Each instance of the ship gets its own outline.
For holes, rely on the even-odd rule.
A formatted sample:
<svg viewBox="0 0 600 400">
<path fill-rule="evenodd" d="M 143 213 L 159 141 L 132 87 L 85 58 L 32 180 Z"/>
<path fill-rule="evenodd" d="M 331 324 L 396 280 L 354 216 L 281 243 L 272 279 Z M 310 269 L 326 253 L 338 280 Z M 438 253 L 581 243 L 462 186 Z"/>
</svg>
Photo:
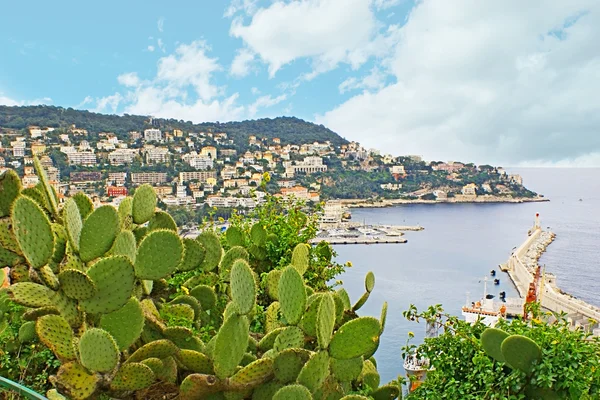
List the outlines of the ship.
<svg viewBox="0 0 600 400">
<path fill-rule="evenodd" d="M 462 308 L 462 314 L 466 322 L 473 324 L 478 321 L 486 325 L 491 327 L 495 326 L 499 319 L 510 319 L 523 315 L 524 305 L 524 300 L 520 298 L 506 298 L 503 294 L 498 300 L 494 300 L 494 296 L 487 293 L 487 284 L 488 280 L 486 276 L 483 280 L 484 288 L 483 297 L 476 301 L 470 302 L 467 294 L 467 302 Z"/>
</svg>

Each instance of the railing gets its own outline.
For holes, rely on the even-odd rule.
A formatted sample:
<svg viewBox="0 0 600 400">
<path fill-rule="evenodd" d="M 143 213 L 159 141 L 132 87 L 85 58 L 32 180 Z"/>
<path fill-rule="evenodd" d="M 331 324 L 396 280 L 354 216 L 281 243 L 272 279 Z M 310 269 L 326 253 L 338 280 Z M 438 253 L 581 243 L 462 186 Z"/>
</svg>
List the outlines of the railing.
<svg viewBox="0 0 600 400">
<path fill-rule="evenodd" d="M 24 386 L 0 376 L 0 388 L 5 388 L 18 394 L 29 400 L 49 400 L 45 396 L 41 395 L 30 389 Z"/>
</svg>

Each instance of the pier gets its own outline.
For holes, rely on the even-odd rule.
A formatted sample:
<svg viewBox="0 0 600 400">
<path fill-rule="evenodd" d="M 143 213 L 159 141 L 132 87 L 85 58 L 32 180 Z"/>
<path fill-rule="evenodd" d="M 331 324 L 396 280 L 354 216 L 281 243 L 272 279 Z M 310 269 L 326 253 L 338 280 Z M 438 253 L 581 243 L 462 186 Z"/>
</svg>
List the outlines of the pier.
<svg viewBox="0 0 600 400">
<path fill-rule="evenodd" d="M 600 308 L 587 303 L 564 292 L 558 288 L 555 275 L 548 273 L 540 274 L 539 259 L 548 246 L 556 238 L 554 233 L 542 230 L 539 221 L 539 215 L 536 215 L 536 220 L 534 226 L 529 232 L 529 236 L 524 243 L 513 252 L 506 264 L 501 265 L 501 269 L 508 273 L 521 298 L 526 298 L 531 284 L 535 287 L 537 300 L 543 308 L 555 313 L 565 313 L 573 329 L 580 328 L 592 333 L 596 336 L 600 336 Z"/>
<path fill-rule="evenodd" d="M 370 237 L 366 236 L 364 237 L 319 237 L 315 238 L 310 241 L 311 244 L 316 244 L 321 241 L 325 241 L 332 245 L 357 244 L 390 244 L 407 243 L 407 239 L 400 237 Z"/>
</svg>

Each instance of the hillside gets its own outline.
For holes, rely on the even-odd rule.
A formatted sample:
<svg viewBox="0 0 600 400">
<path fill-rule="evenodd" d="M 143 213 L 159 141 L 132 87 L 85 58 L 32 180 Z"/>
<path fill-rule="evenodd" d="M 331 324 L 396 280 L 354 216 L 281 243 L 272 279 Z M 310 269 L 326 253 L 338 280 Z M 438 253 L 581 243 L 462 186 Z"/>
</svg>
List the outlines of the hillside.
<svg viewBox="0 0 600 400">
<path fill-rule="evenodd" d="M 233 139 L 237 147 L 243 148 L 248 142 L 248 136 L 253 135 L 269 138 L 278 137 L 284 143 L 298 144 L 316 141 L 328 141 L 337 146 L 348 142 L 336 133 L 321 125 L 317 125 L 294 117 L 279 117 L 273 119 L 269 118 L 226 123 L 212 122 L 197 124 L 187 121 L 171 119 L 154 119 L 153 123 L 162 129 L 181 129 L 185 131 L 202 131 L 225 132 Z M 102 132 L 113 132 L 123 138 L 130 130 L 140 130 L 150 126 L 150 120 L 149 116 L 123 115 L 110 115 L 59 107 L 42 105 L 38 106 L 10 107 L 0 105 L 0 127 L 16 129 L 23 129 L 31 125 L 45 126 L 59 128 L 67 128 L 74 124 L 79 128 L 86 129 L 92 136 Z"/>
</svg>

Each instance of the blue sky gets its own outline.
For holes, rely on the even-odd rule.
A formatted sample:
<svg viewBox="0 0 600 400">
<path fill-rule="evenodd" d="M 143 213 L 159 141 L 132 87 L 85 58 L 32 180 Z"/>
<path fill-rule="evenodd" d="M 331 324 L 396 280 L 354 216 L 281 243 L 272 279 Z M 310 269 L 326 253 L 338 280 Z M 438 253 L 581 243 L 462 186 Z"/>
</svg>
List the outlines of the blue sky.
<svg viewBox="0 0 600 400">
<path fill-rule="evenodd" d="M 36 1 L 5 4 L 0 15 L 0 104 L 19 105 L 44 103 L 108 113 L 131 113 L 200 121 L 221 121 L 291 115 L 326 125 L 347 138 L 397 154 L 420 154 L 430 159 L 459 159 L 515 165 L 600 165 L 600 139 L 596 129 L 600 124 L 600 52 L 597 45 L 600 35 L 600 3 L 595 0 L 573 0 L 565 3 L 548 0 L 485 2 L 470 0 L 267 0 L 77 2 L 68 0 L 56 2 Z"/>
</svg>

